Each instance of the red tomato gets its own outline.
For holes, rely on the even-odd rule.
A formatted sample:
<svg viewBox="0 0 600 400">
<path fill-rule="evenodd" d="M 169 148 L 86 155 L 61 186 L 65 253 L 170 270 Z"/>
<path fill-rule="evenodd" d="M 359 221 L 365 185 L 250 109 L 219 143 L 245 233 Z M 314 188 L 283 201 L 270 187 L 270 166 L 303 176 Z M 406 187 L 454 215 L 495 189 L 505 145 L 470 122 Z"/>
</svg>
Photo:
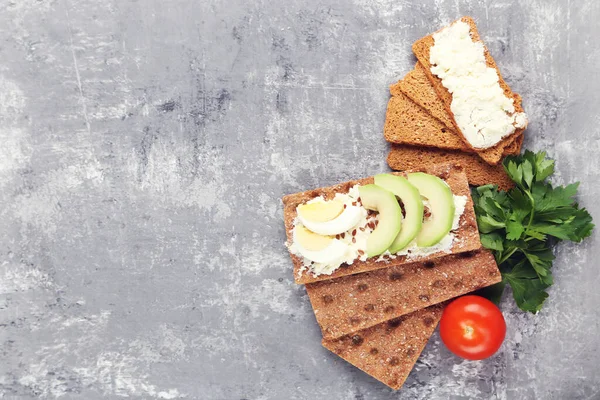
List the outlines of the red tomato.
<svg viewBox="0 0 600 400">
<path fill-rule="evenodd" d="M 471 360 L 480 360 L 492 356 L 500 347 L 505 337 L 506 325 L 502 313 L 496 305 L 483 297 L 472 295 L 467 295 L 452 301 L 444 310 L 440 323 L 440 329 L 441 339 L 449 350 L 460 357 Z"/>
</svg>

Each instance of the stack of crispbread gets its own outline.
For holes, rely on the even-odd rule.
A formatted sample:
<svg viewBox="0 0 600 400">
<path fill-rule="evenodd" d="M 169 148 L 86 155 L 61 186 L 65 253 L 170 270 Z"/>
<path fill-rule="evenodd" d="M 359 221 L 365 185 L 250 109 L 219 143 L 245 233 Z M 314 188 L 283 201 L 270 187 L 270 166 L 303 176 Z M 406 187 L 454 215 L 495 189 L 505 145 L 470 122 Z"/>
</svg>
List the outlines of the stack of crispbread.
<svg viewBox="0 0 600 400">
<path fill-rule="evenodd" d="M 446 164 L 416 169 L 439 177 L 445 181 L 455 195 L 467 196 L 468 200 L 455 233 L 455 242 L 449 250 L 429 255 L 424 258 L 415 258 L 383 256 L 377 259 L 369 259 L 341 267 L 330 275 L 313 276 L 302 268 L 302 260 L 292 253 L 295 282 L 305 285 L 319 325 L 323 335 L 323 346 L 372 376 L 394 389 L 398 389 L 404 382 L 440 319 L 443 308 L 441 304 L 450 299 L 496 283 L 502 279 L 493 255 L 481 247 L 466 175 L 460 166 Z M 318 196 L 328 199 L 333 199 L 336 193 L 345 193 L 355 184 L 364 185 L 374 182 L 371 177 L 324 188 L 288 195 L 283 198 L 284 208 L 284 219 L 288 241 L 293 241 L 293 230 L 298 206 Z M 395 175 L 405 175 L 396 171 Z"/>
<path fill-rule="evenodd" d="M 414 42 L 413 49 L 418 61 L 413 70 L 390 88 L 391 94 L 387 110 L 384 135 L 392 147 L 387 159 L 391 168 L 398 171 L 422 171 L 443 179 L 455 195 L 468 198 L 455 233 L 455 240 L 449 249 L 417 258 L 399 255 L 389 255 L 364 261 L 356 260 L 350 265 L 343 265 L 329 275 L 312 275 L 299 257 L 290 250 L 296 283 L 305 284 L 316 318 L 323 335 L 322 346 L 394 389 L 401 387 L 440 320 L 445 302 L 462 295 L 498 282 L 502 279 L 493 255 L 481 247 L 469 185 L 496 184 L 503 190 L 513 186 L 500 163 L 505 156 L 520 153 L 524 129 L 518 129 L 489 148 L 475 148 L 468 142 L 455 121 L 451 108 L 452 96 L 430 70 L 429 53 L 435 39 L 431 35 Z M 372 177 L 290 195 L 284 197 L 284 221 L 289 245 L 292 241 L 298 206 L 320 196 L 327 200 L 333 199 L 336 193 L 347 193 L 353 186 L 374 183 Z M 522 112 L 520 96 L 511 92 L 501 76 L 488 50 L 484 48 L 486 65 L 497 70 L 500 86 L 508 98 L 512 99 L 516 112 Z M 470 25 L 470 35 L 473 41 L 481 41 L 472 18 L 464 17 L 462 21 Z"/>
<path fill-rule="evenodd" d="M 440 79 L 431 72 L 430 67 L 429 52 L 434 43 L 433 34 L 419 40 L 413 44 L 413 50 L 418 60 L 413 70 L 390 88 L 391 96 L 388 105 L 384 130 L 384 136 L 392 145 L 388 158 L 388 163 L 392 169 L 400 171 L 443 162 L 453 163 L 463 166 L 471 185 L 496 184 L 502 189 L 509 189 L 512 185 L 501 164 L 501 160 L 508 155 L 519 154 L 523 140 L 523 129 L 518 129 L 492 147 L 485 149 L 474 149 L 462 134 L 456 123 L 451 110 L 452 95 L 442 84 Z M 520 96 L 512 92 L 505 82 L 488 50 L 484 46 L 484 52 L 487 66 L 496 69 L 501 87 L 508 98 L 514 100 L 514 105 L 517 112 L 522 111 Z M 460 19 L 469 25 L 472 41 L 481 41 L 474 21 L 469 16 Z"/>
</svg>

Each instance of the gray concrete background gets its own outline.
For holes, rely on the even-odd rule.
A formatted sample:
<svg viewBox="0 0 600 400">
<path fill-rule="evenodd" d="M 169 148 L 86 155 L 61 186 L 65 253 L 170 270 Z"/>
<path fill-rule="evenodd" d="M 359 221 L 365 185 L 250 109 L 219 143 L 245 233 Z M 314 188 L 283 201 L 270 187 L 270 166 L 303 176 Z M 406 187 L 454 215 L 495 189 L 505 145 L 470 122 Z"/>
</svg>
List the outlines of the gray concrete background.
<svg viewBox="0 0 600 400">
<path fill-rule="evenodd" d="M 0 5 L 0 398 L 97 399 L 127 397 L 137 399 L 596 399 L 600 398 L 599 288 L 597 234 L 580 246 L 560 245 L 554 271 L 556 283 L 542 312 L 535 317 L 517 310 L 509 296 L 503 304 L 509 332 L 502 350 L 490 360 L 469 363 L 451 356 L 435 334 L 403 389 L 395 393 L 321 348 L 319 331 L 303 287 L 294 285 L 283 233 L 281 195 L 385 171 L 387 146 L 381 135 L 389 86 L 412 68 L 411 42 L 464 14 L 472 14 L 509 84 L 522 95 L 531 120 L 525 147 L 546 150 L 558 161 L 557 183 L 582 180 L 580 200 L 598 220 L 600 66 L 600 3 L 594 0 L 476 1 L 329 0 L 249 1 L 11 0 Z"/>
</svg>

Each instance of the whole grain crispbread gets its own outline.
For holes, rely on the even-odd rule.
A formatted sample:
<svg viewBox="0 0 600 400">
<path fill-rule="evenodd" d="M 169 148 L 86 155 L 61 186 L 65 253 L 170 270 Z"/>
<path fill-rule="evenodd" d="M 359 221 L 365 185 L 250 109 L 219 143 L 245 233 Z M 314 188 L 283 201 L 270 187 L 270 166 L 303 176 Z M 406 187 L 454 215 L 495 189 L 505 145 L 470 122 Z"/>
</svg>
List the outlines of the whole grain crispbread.
<svg viewBox="0 0 600 400">
<path fill-rule="evenodd" d="M 430 115 L 426 110 L 408 98 L 404 93 L 400 92 L 390 98 L 388 102 L 384 127 L 384 136 L 387 141 L 393 143 L 406 144 L 418 146 L 423 146 L 447 149 L 472 151 L 463 142 L 462 138 L 453 131 L 453 128 L 448 128 L 444 123 Z"/>
<path fill-rule="evenodd" d="M 398 171 L 412 170 L 417 167 L 426 166 L 444 163 L 450 163 L 462 166 L 466 174 L 470 185 L 477 186 L 488 184 L 496 184 L 501 190 L 509 190 L 515 185 L 505 172 L 503 165 L 490 165 L 485 162 L 475 154 L 458 151 L 418 147 L 406 145 L 399 145 L 393 144 L 387 157 L 387 162 L 391 169 Z M 523 140 L 523 134 L 516 141 L 517 144 Z"/>
<path fill-rule="evenodd" d="M 396 83 L 390 86 L 390 93 L 394 96 L 403 94 L 428 112 L 433 117 L 440 121 L 448 128 L 454 130 L 454 123 L 451 116 L 448 113 L 444 105 L 440 100 L 433 86 L 424 72 L 421 64 L 417 62 L 414 68 L 409 72 L 400 80 Z M 461 141 L 462 149 L 468 149 L 468 146 Z"/>
<path fill-rule="evenodd" d="M 443 305 L 435 305 L 354 333 L 338 339 L 330 340 L 323 339 L 322 345 L 329 350 L 361 370 L 395 390 L 401 387 L 409 375 L 413 367 L 439 322 L 443 311 Z"/>
<path fill-rule="evenodd" d="M 455 131 L 461 135 L 466 145 L 476 151 L 481 151 L 482 149 L 475 148 L 467 141 L 456 122 L 451 111 L 452 94 L 444 87 L 440 79 L 431 72 L 431 65 L 429 57 L 430 53 L 430 49 L 434 44 L 434 40 L 433 35 L 429 35 L 413 43 L 412 49 L 415 55 L 424 68 L 423 71 L 427 76 L 432 84 L 438 96 L 442 101 L 448 113 L 452 118 Z M 492 68 L 496 69 L 499 79 L 499 83 L 507 97 L 514 99 L 515 110 L 519 113 L 523 111 L 520 97 L 513 93 L 510 88 L 503 79 L 501 74 L 494 60 L 490 54 L 486 46 L 484 44 L 484 53 L 487 65 Z M 509 138 L 522 133 L 524 129 L 518 129 L 513 133 L 488 150 L 496 149 L 496 164 L 500 159 L 506 146 L 510 144 Z M 482 41 L 477 30 L 474 20 L 470 17 L 462 17 L 460 20 L 470 25 L 471 31 L 471 36 L 474 41 Z"/>
<path fill-rule="evenodd" d="M 481 245 L 467 178 L 461 166 L 448 165 L 438 165 L 427 168 L 418 168 L 413 171 L 422 171 L 442 178 L 449 186 L 454 194 L 467 197 L 467 202 L 463 213 L 460 219 L 459 227 L 455 232 L 455 239 L 448 253 L 443 251 L 429 255 L 425 259 L 431 259 L 451 253 L 460 253 L 479 249 Z M 418 261 L 415 257 L 411 259 L 406 256 L 399 256 L 394 259 L 383 257 L 382 261 L 377 261 L 378 258 L 370 258 L 363 262 L 356 260 L 352 265 L 343 265 L 330 275 L 324 275 L 314 276 L 303 269 L 302 258 L 290 253 L 294 268 L 294 278 L 296 283 L 303 284 L 341 277 L 402 264 Z M 283 196 L 284 214 L 284 221 L 288 243 L 292 243 L 294 222 L 297 215 L 297 206 L 321 195 L 327 199 L 332 199 L 336 193 L 346 193 L 356 184 L 362 185 L 373 183 L 373 177 L 351 181 L 328 187 Z M 394 172 L 398 175 L 405 175 L 405 173 Z"/>
<path fill-rule="evenodd" d="M 486 250 L 456 254 L 438 258 L 434 260 L 393 266 L 388 268 L 305 285 L 324 338 L 329 339 L 337 338 L 380 323 L 450 299 L 499 282 L 501 275 L 493 255 Z"/>
<path fill-rule="evenodd" d="M 456 132 L 452 119 L 437 95 L 431 83 L 418 63 L 414 69 L 401 80 L 389 88 L 392 96 L 389 100 L 383 132 L 387 142 L 432 147 L 469 152 L 476 151 L 466 145 L 461 135 Z M 497 164 L 504 155 L 520 153 L 520 145 L 514 142 L 523 134 L 511 136 L 503 141 L 504 144 L 476 152 L 485 162 L 492 165 Z"/>
<path fill-rule="evenodd" d="M 521 134 L 514 136 L 514 140 L 504 148 L 503 152 L 502 159 L 506 156 L 511 155 L 518 155 L 521 153 L 521 149 L 524 139 L 524 133 L 522 132 Z"/>
</svg>

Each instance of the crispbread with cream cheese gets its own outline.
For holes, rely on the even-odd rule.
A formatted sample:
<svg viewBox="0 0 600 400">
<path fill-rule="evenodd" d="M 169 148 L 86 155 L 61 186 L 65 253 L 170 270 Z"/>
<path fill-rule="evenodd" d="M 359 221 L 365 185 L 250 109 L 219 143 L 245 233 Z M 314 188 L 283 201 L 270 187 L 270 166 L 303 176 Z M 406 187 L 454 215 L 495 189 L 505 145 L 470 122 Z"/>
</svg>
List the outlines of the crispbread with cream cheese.
<svg viewBox="0 0 600 400">
<path fill-rule="evenodd" d="M 430 49 L 434 44 L 434 40 L 433 35 L 429 35 L 414 43 L 412 47 L 415 54 L 418 60 L 423 66 L 423 72 L 427 75 L 435 90 L 445 107 L 447 112 L 451 116 L 455 131 L 461 135 L 466 145 L 479 153 L 481 150 L 473 147 L 467 140 L 457 125 L 451 110 L 452 95 L 443 85 L 440 79 L 431 72 L 431 65 L 429 57 L 430 53 Z M 486 46 L 484 44 L 484 53 L 487 66 L 495 69 L 499 79 L 499 83 L 506 96 L 513 99 L 516 112 L 523 112 L 520 97 L 513 93 L 504 80 L 494 60 L 491 56 Z M 514 133 L 505 138 L 493 147 L 486 150 L 496 149 L 495 163 L 499 162 L 506 146 L 510 144 L 507 138 L 521 134 L 524 129 L 516 129 Z M 472 40 L 482 42 L 477 30 L 475 23 L 471 17 L 464 17 L 460 19 L 469 25 Z"/>
<path fill-rule="evenodd" d="M 419 170 L 442 178 L 450 187 L 454 195 L 467 197 L 465 208 L 460 220 L 459 227 L 455 232 L 455 238 L 450 249 L 446 252 L 442 251 L 429 255 L 424 259 L 431 259 L 451 253 L 459 253 L 480 249 L 481 245 L 471 197 L 467 179 L 462 167 L 451 165 L 438 165 L 433 167 Z M 399 256 L 393 259 L 389 257 L 381 257 L 382 261 L 376 261 L 380 258 L 371 258 L 364 261 L 355 260 L 352 265 L 342 265 L 330 275 L 320 275 L 315 277 L 304 269 L 302 259 L 294 254 L 290 253 L 294 268 L 294 278 L 297 283 L 302 284 L 336 278 L 347 275 L 355 274 L 402 264 L 418 261 L 418 258 L 410 258 L 406 256 Z M 294 222 L 297 216 L 297 206 L 321 195 L 326 199 L 332 199 L 336 193 L 345 193 L 356 184 L 363 185 L 373 183 L 373 177 L 351 181 L 332 186 L 289 195 L 283 196 L 284 214 L 284 221 L 288 243 L 292 243 Z M 406 175 L 396 171 L 395 175 Z"/>
<path fill-rule="evenodd" d="M 413 367 L 439 322 L 443 311 L 443 305 L 435 305 L 354 333 L 338 339 L 322 341 L 322 345 L 329 350 L 361 370 L 395 390 L 401 387 L 409 375 Z"/>
<path fill-rule="evenodd" d="M 439 128 L 435 131 L 441 140 L 449 136 L 457 137 L 461 138 L 459 146 L 445 147 L 468 152 L 474 152 L 471 148 L 465 144 L 460 135 L 456 132 L 452 118 L 438 96 L 431 82 L 427 76 L 422 65 L 418 61 L 414 68 L 402 79 L 390 87 L 390 92 L 394 97 L 402 94 L 409 98 L 412 102 L 418 105 L 433 117 L 444 124 L 446 128 L 444 131 Z M 502 141 L 512 143 L 504 148 L 503 155 L 520 154 L 520 146 L 515 142 L 520 135 L 512 135 Z M 477 152 L 478 155 L 487 162 L 491 164 L 497 164 L 497 159 L 498 149 L 494 148 Z M 425 118 L 419 122 L 425 124 L 430 124 L 429 119 Z M 454 145 L 454 141 L 449 141 L 450 145 Z"/>
<path fill-rule="evenodd" d="M 388 103 L 384 128 L 384 137 L 389 143 L 403 144 L 469 152 L 474 153 L 474 151 L 465 145 L 462 139 L 456 132 L 434 117 L 426 110 L 413 101 L 401 91 L 395 91 L 395 95 L 391 97 Z M 505 153 L 499 153 L 500 149 L 495 147 L 475 153 L 489 164 L 496 164 L 506 154 L 518 154 L 520 150 L 519 139 L 522 135 L 510 137 L 512 142 L 504 149 Z"/>
<path fill-rule="evenodd" d="M 462 166 L 466 174 L 470 185 L 477 186 L 488 184 L 496 184 L 501 190 L 508 190 L 515 186 L 506 173 L 502 164 L 496 165 L 490 165 L 485 162 L 475 154 L 458 151 L 393 144 L 387 157 L 387 163 L 393 170 L 400 171 L 411 170 L 418 167 L 424 167 L 437 164 L 450 163 Z M 515 142 L 519 148 L 523 138 L 523 134 Z"/>
<path fill-rule="evenodd" d="M 306 288 L 318 322 L 325 339 L 333 339 L 380 323 L 450 299 L 496 283 L 501 282 L 501 275 L 493 255 L 487 249 L 442 257 L 430 261 L 399 265 L 379 270 L 308 284 Z"/>
</svg>

